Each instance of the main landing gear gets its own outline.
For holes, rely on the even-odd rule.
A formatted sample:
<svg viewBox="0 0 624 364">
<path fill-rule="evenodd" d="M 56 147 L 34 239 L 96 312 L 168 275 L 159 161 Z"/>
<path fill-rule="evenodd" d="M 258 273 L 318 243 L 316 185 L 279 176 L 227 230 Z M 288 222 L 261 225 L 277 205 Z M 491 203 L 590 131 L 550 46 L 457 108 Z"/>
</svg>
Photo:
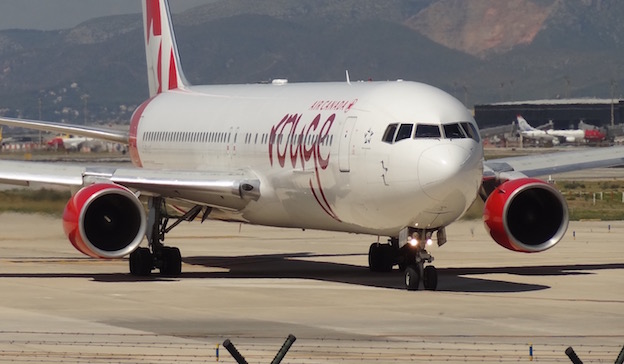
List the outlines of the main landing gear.
<svg viewBox="0 0 624 364">
<path fill-rule="evenodd" d="M 374 272 L 387 272 L 392 271 L 394 265 L 398 265 L 400 270 L 404 272 L 405 282 L 405 286 L 407 290 L 418 290 L 421 282 L 426 290 L 437 290 L 438 278 L 437 269 L 432 265 L 424 265 L 427 263 L 432 263 L 434 259 L 426 250 L 426 246 L 431 244 L 431 231 L 419 230 L 411 228 L 406 228 L 401 233 L 399 238 L 390 238 L 388 244 L 374 243 L 370 246 L 368 258 L 370 270 Z M 444 244 L 447 241 L 443 227 L 437 231 L 438 245 Z"/>
<path fill-rule="evenodd" d="M 148 228 L 146 235 L 149 247 L 147 248 L 142 247 L 135 250 L 129 257 L 129 266 L 131 274 L 137 276 L 146 276 L 150 275 L 153 269 L 159 269 L 161 275 L 172 277 L 180 276 L 182 262 L 180 250 L 178 248 L 165 246 L 162 242 L 165 238 L 165 234 L 169 232 L 175 227 L 183 221 L 191 221 L 204 209 L 200 206 L 195 206 L 169 226 L 167 226 L 170 217 L 166 215 L 165 202 L 162 197 L 153 197 L 149 199 Z"/>
</svg>

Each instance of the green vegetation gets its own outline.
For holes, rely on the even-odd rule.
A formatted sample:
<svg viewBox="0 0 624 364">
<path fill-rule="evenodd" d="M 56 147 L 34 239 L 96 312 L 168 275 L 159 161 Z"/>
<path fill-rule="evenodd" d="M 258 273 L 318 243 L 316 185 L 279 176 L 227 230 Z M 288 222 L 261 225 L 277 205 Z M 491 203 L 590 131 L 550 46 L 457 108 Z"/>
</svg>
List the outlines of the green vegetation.
<svg viewBox="0 0 624 364">
<path fill-rule="evenodd" d="M 581 183 L 562 182 L 555 185 L 564 195 L 568 204 L 571 220 L 591 219 L 604 220 L 624 220 L 624 204 L 623 200 L 624 186 L 624 181 L 584 181 Z"/>
<path fill-rule="evenodd" d="M 624 188 L 624 181 L 612 180 L 614 181 L 558 181 L 554 186 L 561 191 L 567 202 L 571 220 L 624 220 L 624 204 L 623 200 Z M 479 197 L 465 214 L 464 219 L 481 219 L 483 211 L 484 203 Z"/>
<path fill-rule="evenodd" d="M 71 195 L 69 191 L 56 190 L 50 189 L 19 189 L 15 189 L 0 191 L 0 213 L 5 212 L 34 213 L 48 214 L 56 216 L 61 216 L 65 206 Z"/>
<path fill-rule="evenodd" d="M 624 220 L 624 204 L 623 200 L 624 188 L 624 181 L 617 181 L 558 181 L 555 185 L 565 197 L 568 204 L 571 220 L 593 219 L 606 220 Z M 39 213 L 61 216 L 64 208 L 71 195 L 69 191 L 48 189 L 15 189 L 0 191 L 0 212 Z M 479 197 L 464 216 L 464 219 L 482 219 L 484 204 Z"/>
</svg>

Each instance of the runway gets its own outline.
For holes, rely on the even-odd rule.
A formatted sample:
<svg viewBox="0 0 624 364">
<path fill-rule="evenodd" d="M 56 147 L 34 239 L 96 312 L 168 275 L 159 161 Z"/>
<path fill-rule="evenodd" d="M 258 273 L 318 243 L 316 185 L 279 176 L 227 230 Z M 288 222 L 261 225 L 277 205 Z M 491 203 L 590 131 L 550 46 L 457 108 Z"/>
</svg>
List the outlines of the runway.
<svg viewBox="0 0 624 364">
<path fill-rule="evenodd" d="M 563 241 L 553 249 L 536 255 L 509 252 L 495 244 L 486 234 L 480 221 L 461 221 L 448 228 L 449 243 L 431 250 L 439 271 L 439 291 L 403 291 L 403 277 L 399 271 L 388 274 L 370 273 L 366 267 L 368 246 L 376 237 L 325 232 L 279 229 L 215 222 L 183 224 L 168 235 L 166 243 L 181 248 L 184 260 L 182 277 L 173 280 L 155 276 L 141 280 L 129 275 L 127 261 L 101 261 L 83 257 L 67 242 L 59 219 L 34 215 L 0 214 L 0 362 L 93 363 L 180 363 L 217 362 L 217 346 L 229 337 L 249 363 L 270 363 L 289 333 L 298 337 L 283 363 L 403 363 L 528 362 L 532 346 L 534 362 L 569 362 L 563 351 L 571 345 L 584 362 L 613 362 L 624 344 L 624 222 L 572 222 Z M 221 346 L 218 361 L 224 363 L 235 362 Z"/>
</svg>

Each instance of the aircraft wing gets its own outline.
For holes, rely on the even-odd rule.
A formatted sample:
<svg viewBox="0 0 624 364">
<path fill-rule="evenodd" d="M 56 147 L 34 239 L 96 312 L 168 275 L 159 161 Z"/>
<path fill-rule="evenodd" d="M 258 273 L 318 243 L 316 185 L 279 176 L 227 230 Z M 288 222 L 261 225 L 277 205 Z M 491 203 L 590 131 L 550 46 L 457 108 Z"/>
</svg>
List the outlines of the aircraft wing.
<svg viewBox="0 0 624 364">
<path fill-rule="evenodd" d="M 0 183 L 24 186 L 28 186 L 32 184 L 49 184 L 79 187 L 93 183 L 115 183 L 147 195 L 157 195 L 203 205 L 207 205 L 229 210 L 240 210 L 251 200 L 257 200 L 260 195 L 260 181 L 251 170 L 242 170 L 222 172 L 217 171 L 209 172 L 204 171 L 154 170 L 129 167 L 121 168 L 99 167 L 94 168 L 76 165 L 56 163 L 0 161 Z"/>
<path fill-rule="evenodd" d="M 484 178 L 496 178 L 506 180 L 528 177 L 546 176 L 552 174 L 588 169 L 610 167 L 624 165 L 624 147 L 610 147 L 606 148 L 591 148 L 569 151 L 495 159 L 484 162 Z"/>
<path fill-rule="evenodd" d="M 25 128 L 56 133 L 70 134 L 75 135 L 118 143 L 127 144 L 129 143 L 129 135 L 128 131 L 120 131 L 109 129 L 75 125 L 43 121 L 0 117 L 0 125 Z"/>
</svg>

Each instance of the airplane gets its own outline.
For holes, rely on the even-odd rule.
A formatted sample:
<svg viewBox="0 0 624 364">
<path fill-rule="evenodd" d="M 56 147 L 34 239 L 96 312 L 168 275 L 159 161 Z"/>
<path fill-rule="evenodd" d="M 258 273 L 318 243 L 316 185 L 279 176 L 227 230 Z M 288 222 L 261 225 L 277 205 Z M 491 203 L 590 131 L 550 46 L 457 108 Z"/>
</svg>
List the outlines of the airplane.
<svg viewBox="0 0 624 364">
<path fill-rule="evenodd" d="M 606 139 L 606 134 L 596 129 L 589 129 L 585 130 L 579 129 L 555 130 L 554 129 L 542 130 L 531 127 L 528 123 L 522 116 L 518 115 L 517 118 L 519 128 L 524 135 L 531 135 L 536 136 L 543 135 L 556 137 L 562 142 L 574 143 L 575 142 L 598 142 Z"/>
<path fill-rule="evenodd" d="M 560 142 L 559 138 L 555 136 L 550 134 L 543 130 L 537 129 L 528 124 L 528 123 L 522 116 L 517 115 L 518 130 L 522 137 L 551 143 L 554 145 L 558 145 Z"/>
<path fill-rule="evenodd" d="M 607 137 L 605 133 L 599 129 L 585 129 L 584 132 L 584 138 L 586 142 L 591 143 L 596 143 L 604 141 Z"/>
<path fill-rule="evenodd" d="M 67 150 L 75 150 L 73 151 L 79 150 L 86 143 L 94 141 L 94 138 L 89 138 L 72 135 L 61 135 L 48 141 L 47 144 L 50 147 L 59 148 L 63 148 Z"/>
<path fill-rule="evenodd" d="M 593 125 L 587 124 L 580 120 L 578 128 L 585 132 L 585 138 L 586 142 L 591 143 L 599 143 L 607 139 L 607 135 L 602 128 L 597 127 Z"/>
<path fill-rule="evenodd" d="M 484 161 L 483 147 L 475 119 L 462 103 L 444 91 L 422 83 L 406 81 L 363 82 L 346 82 L 290 83 L 282 79 L 266 84 L 215 85 L 193 86 L 184 78 L 167 0 L 142 0 L 150 97 L 133 112 L 128 131 L 1 117 L 0 124 L 78 135 L 128 145 L 133 167 L 106 167 L 37 162 L 0 161 L 0 182 L 7 184 L 29 185 L 39 183 L 65 185 L 77 190 L 63 212 L 63 228 L 74 248 L 93 258 L 111 259 L 128 257 L 130 274 L 145 277 L 157 269 L 163 276 L 179 276 L 183 267 L 180 249 L 164 244 L 166 235 L 181 222 L 210 219 L 288 228 L 325 230 L 376 236 L 368 250 L 368 266 L 374 273 L 402 269 L 407 290 L 437 290 L 438 274 L 428 250 L 435 240 L 440 247 L 447 242 L 446 227 L 460 218 L 478 196 L 485 200 L 484 223 L 491 236 L 499 245 L 514 251 L 530 253 L 543 251 L 556 245 L 566 233 L 569 216 L 564 198 L 553 186 L 534 177 L 567 171 L 624 164 L 624 148 L 618 147 Z"/>
</svg>

